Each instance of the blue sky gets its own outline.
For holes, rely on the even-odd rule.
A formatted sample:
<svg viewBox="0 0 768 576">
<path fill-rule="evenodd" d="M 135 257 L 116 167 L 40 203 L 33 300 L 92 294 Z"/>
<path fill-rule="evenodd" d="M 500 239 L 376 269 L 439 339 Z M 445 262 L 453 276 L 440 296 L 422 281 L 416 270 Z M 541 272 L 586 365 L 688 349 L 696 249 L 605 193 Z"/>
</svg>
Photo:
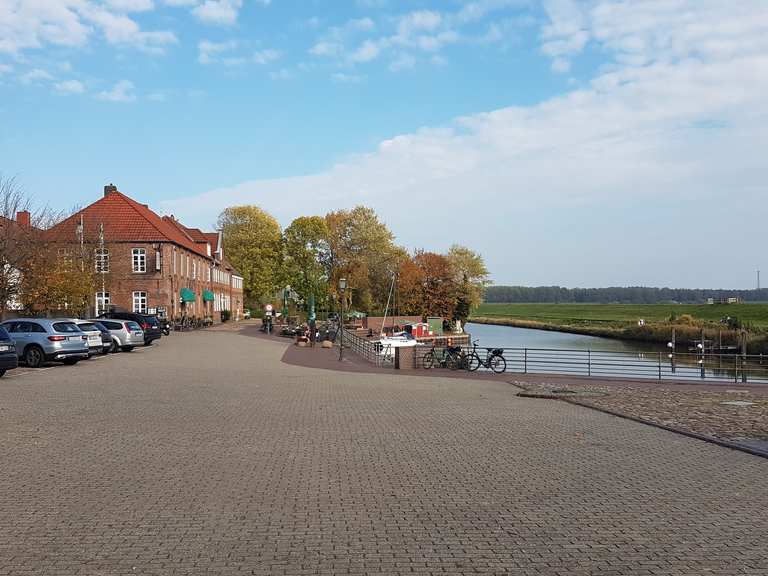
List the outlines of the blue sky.
<svg viewBox="0 0 768 576">
<path fill-rule="evenodd" d="M 379 0 L 0 0 L 0 172 L 16 176 L 38 200 L 62 209 L 93 201 L 108 181 L 162 213 L 174 213 L 190 224 L 210 228 L 221 208 L 234 203 L 258 203 L 285 224 L 298 215 L 366 204 L 375 207 L 406 247 L 442 250 L 455 240 L 484 253 L 497 283 L 591 285 L 752 286 L 756 267 L 767 269 L 764 226 L 768 196 L 764 158 L 768 116 L 768 9 L 761 0 L 718 1 L 712 0 L 447 0 L 442 2 Z"/>
</svg>

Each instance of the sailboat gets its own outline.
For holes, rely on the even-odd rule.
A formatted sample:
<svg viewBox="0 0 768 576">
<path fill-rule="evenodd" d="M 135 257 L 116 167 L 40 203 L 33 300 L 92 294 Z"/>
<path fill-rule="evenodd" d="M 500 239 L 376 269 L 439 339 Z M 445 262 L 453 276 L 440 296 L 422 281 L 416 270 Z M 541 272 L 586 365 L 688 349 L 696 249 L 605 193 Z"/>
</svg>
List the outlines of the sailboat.
<svg viewBox="0 0 768 576">
<path fill-rule="evenodd" d="M 395 333 L 389 336 L 384 334 L 384 329 L 394 291 L 396 275 L 393 273 L 392 279 L 384 316 L 381 326 L 379 337 L 374 343 L 374 347 L 378 354 L 387 357 L 394 357 L 394 349 L 404 347 L 413 347 L 418 345 L 416 338 L 410 334 L 405 332 Z M 394 327 L 394 319 L 393 321 L 393 329 Z"/>
</svg>

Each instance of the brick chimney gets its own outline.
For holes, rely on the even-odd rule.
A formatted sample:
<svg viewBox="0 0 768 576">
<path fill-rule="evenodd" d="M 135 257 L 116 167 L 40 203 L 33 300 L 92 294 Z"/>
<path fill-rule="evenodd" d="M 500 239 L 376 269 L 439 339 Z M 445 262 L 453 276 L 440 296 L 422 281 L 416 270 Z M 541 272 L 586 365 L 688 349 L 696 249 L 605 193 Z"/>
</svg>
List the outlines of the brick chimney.
<svg viewBox="0 0 768 576">
<path fill-rule="evenodd" d="M 16 215 L 16 221 L 19 225 L 27 227 L 31 226 L 31 214 L 27 209 L 22 211 L 18 211 Z"/>
<path fill-rule="evenodd" d="M 109 185 L 105 185 L 104 188 L 104 195 L 105 197 L 110 194 L 118 191 L 116 186 L 114 186 L 111 182 Z"/>
</svg>

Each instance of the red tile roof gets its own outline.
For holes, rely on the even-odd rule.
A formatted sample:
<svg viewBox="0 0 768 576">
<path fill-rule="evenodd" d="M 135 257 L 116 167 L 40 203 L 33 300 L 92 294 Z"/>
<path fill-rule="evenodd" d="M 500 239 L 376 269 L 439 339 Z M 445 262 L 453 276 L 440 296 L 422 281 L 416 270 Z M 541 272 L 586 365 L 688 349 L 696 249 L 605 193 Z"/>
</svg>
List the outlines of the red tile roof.
<svg viewBox="0 0 768 576">
<path fill-rule="evenodd" d="M 168 218 L 162 218 L 146 206 L 137 202 L 118 191 L 112 191 L 97 201 L 77 212 L 60 223 L 46 231 L 46 235 L 55 240 L 77 240 L 77 229 L 82 215 L 85 237 L 91 241 L 97 241 L 99 232 L 99 225 L 103 223 L 105 240 L 109 242 L 171 242 L 207 257 L 207 251 L 205 245 L 198 244 L 182 230 L 183 226 Z"/>
</svg>

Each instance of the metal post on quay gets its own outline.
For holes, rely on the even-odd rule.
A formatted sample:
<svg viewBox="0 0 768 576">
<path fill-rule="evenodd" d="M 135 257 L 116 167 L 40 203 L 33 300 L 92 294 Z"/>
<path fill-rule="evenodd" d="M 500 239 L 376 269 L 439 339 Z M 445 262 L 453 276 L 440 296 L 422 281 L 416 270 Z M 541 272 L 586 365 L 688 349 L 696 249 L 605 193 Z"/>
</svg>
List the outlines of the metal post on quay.
<svg viewBox="0 0 768 576">
<path fill-rule="evenodd" d="M 343 357 L 344 343 L 344 326 L 345 292 L 347 286 L 347 282 L 346 278 L 339 278 L 339 287 L 341 295 L 341 313 L 339 319 L 339 330 L 340 340 L 339 357 L 339 361 L 342 361 Z"/>
</svg>

